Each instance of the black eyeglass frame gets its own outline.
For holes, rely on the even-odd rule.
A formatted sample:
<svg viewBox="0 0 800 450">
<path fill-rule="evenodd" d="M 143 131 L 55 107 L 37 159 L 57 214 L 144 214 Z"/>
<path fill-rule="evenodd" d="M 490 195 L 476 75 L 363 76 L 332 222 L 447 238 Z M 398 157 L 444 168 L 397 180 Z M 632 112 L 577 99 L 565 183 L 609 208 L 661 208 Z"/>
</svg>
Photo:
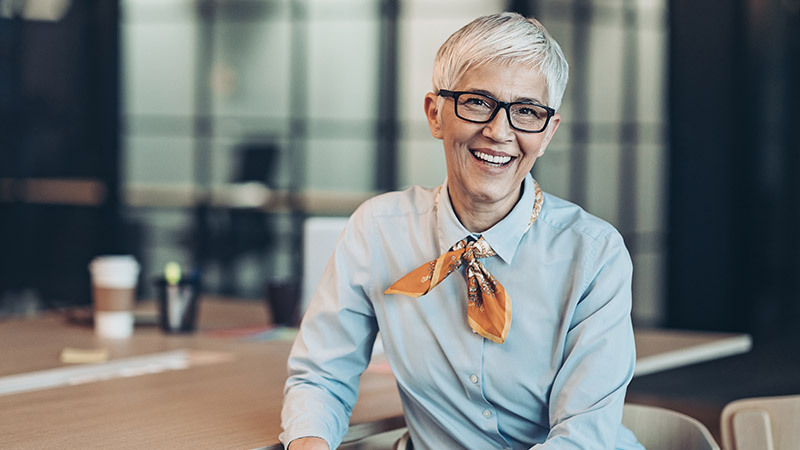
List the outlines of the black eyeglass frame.
<svg viewBox="0 0 800 450">
<path fill-rule="evenodd" d="M 440 89 L 437 95 L 454 99 L 454 111 L 457 117 L 468 122 L 482 124 L 491 122 L 496 116 L 500 109 L 505 109 L 509 125 L 516 130 L 529 133 L 540 133 L 544 131 L 549 124 L 550 118 L 557 112 L 553 108 L 533 102 L 503 102 L 498 100 L 490 95 L 476 92 L 466 91 L 453 91 Z M 466 118 L 461 116 L 458 111 L 458 98 L 465 94 L 479 95 L 490 99 L 498 104 L 488 119 L 481 121 Z M 527 130 L 516 127 L 511 119 L 510 110 L 512 106 L 517 104 L 528 105 L 544 108 L 547 113 L 547 117 L 541 129 L 537 131 Z"/>
</svg>

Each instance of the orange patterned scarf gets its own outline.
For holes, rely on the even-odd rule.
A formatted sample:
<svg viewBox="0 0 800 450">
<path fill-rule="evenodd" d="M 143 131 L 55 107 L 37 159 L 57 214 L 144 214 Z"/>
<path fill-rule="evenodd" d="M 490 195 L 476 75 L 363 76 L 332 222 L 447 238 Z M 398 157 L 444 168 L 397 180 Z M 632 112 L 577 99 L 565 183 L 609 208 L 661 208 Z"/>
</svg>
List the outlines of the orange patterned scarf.
<svg viewBox="0 0 800 450">
<path fill-rule="evenodd" d="M 419 297 L 426 294 L 465 262 L 467 264 L 468 294 L 468 320 L 472 329 L 479 334 L 495 342 L 502 344 L 507 336 L 511 320 L 511 301 L 502 285 L 495 280 L 478 258 L 497 255 L 482 237 L 477 240 L 470 237 L 457 242 L 449 251 L 438 258 L 423 265 L 394 283 L 385 293 L 390 294 L 401 294 L 413 297 Z"/>
<path fill-rule="evenodd" d="M 448 252 L 416 269 L 393 284 L 386 290 L 384 294 L 401 294 L 417 298 L 426 294 L 464 263 L 467 265 L 468 305 L 468 321 L 471 328 L 480 335 L 500 344 L 504 343 L 510 328 L 512 310 L 510 297 L 503 287 L 488 271 L 478 259 L 497 255 L 483 237 L 476 240 L 471 236 L 456 243 Z M 528 229 L 537 218 L 543 204 L 543 193 L 534 179 L 535 197 L 533 210 Z M 437 192 L 436 203 L 437 208 L 439 195 Z"/>
</svg>

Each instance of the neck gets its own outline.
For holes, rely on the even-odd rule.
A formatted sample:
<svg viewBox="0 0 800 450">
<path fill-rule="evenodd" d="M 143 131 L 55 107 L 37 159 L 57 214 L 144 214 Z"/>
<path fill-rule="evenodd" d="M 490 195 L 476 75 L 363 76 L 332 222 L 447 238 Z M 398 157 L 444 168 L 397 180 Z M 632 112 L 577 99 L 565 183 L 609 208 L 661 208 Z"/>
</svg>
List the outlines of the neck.
<svg viewBox="0 0 800 450">
<path fill-rule="evenodd" d="M 508 215 L 522 196 L 522 186 L 520 186 L 516 194 L 495 202 L 484 202 L 478 201 L 453 189 L 448 185 L 449 197 L 455 213 L 458 219 L 465 228 L 473 233 L 481 233 L 489 229 L 499 222 Z"/>
</svg>

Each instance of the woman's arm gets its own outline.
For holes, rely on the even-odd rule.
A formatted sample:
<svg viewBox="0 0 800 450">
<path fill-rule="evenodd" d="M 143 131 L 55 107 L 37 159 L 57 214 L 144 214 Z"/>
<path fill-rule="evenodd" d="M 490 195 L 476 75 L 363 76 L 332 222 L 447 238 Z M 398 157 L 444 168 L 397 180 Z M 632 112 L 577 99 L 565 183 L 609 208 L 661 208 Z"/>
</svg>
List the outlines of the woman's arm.
<svg viewBox="0 0 800 450">
<path fill-rule="evenodd" d="M 370 268 L 372 262 L 369 225 L 369 201 L 353 214 L 341 236 L 303 320 L 288 361 L 289 377 L 285 385 L 284 402 L 281 415 L 284 432 L 279 436 L 284 445 L 302 437 L 315 437 L 322 440 L 331 448 L 338 447 L 348 428 L 350 416 L 358 395 L 359 378 L 369 362 L 377 330 L 377 324 L 369 295 L 372 278 Z M 303 441 L 303 445 L 311 441 Z"/>
<path fill-rule="evenodd" d="M 635 345 L 630 317 L 632 270 L 630 257 L 618 232 L 614 230 L 593 244 L 584 273 L 582 295 L 575 308 L 566 339 L 562 366 L 554 381 L 549 402 L 549 410 L 551 430 L 545 443 L 531 448 L 539 450 L 564 448 L 599 449 L 614 449 L 621 422 L 625 393 L 633 374 L 635 363 Z"/>
</svg>

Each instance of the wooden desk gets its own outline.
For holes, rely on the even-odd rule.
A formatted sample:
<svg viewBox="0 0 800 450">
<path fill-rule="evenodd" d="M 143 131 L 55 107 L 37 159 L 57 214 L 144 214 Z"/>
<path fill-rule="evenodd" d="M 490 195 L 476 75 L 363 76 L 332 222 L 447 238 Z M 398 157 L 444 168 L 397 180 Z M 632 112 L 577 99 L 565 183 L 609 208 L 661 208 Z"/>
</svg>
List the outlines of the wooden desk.
<svg viewBox="0 0 800 450">
<path fill-rule="evenodd" d="M 637 350 L 637 361 L 634 376 L 640 376 L 710 360 L 722 358 L 748 352 L 752 347 L 752 338 L 747 334 L 721 333 L 696 331 L 636 328 L 634 332 Z"/>
<path fill-rule="evenodd" d="M 137 328 L 132 339 L 120 341 L 103 341 L 95 337 L 91 328 L 67 324 L 63 316 L 51 314 L 31 320 L 7 320 L 0 323 L 0 376 L 61 367 L 59 356 L 64 347 L 91 348 L 106 346 L 114 359 L 181 349 L 202 350 L 231 356 L 232 360 L 177 370 L 16 394 L 0 397 L 0 448 L 94 448 L 106 446 L 116 448 L 255 448 L 277 444 L 280 430 L 280 412 L 287 357 L 292 343 L 284 341 L 250 342 L 234 338 L 214 337 L 212 331 L 232 327 L 264 326 L 268 320 L 263 303 L 209 301 L 202 302 L 199 333 L 183 336 L 166 336 L 155 327 Z M 402 410 L 393 377 L 369 372 L 362 379 L 359 404 L 354 410 L 352 423 L 375 422 L 379 428 L 390 428 L 395 424 L 402 425 Z"/>
<path fill-rule="evenodd" d="M 108 347 L 112 360 L 181 349 L 211 352 L 225 357 L 215 363 L 197 364 L 189 368 L 15 394 L 0 397 L 0 447 L 23 448 L 90 448 L 106 446 L 117 448 L 280 448 L 277 438 L 280 431 L 280 410 L 286 370 L 285 363 L 291 344 L 286 341 L 249 342 L 240 338 L 220 337 L 219 330 L 264 325 L 269 321 L 262 302 L 236 302 L 206 299 L 202 304 L 199 332 L 191 335 L 164 335 L 155 327 L 138 327 L 130 340 L 104 341 L 95 337 L 90 327 L 70 325 L 62 315 L 50 314 L 27 320 L 0 321 L 0 377 L 62 367 L 58 357 L 64 347 L 87 348 Z M 636 330 L 638 361 L 637 375 L 713 358 L 749 349 L 749 336 L 655 330 Z M 369 372 L 362 377 L 359 400 L 352 417 L 350 438 L 403 426 L 402 408 L 392 375 Z"/>
</svg>

